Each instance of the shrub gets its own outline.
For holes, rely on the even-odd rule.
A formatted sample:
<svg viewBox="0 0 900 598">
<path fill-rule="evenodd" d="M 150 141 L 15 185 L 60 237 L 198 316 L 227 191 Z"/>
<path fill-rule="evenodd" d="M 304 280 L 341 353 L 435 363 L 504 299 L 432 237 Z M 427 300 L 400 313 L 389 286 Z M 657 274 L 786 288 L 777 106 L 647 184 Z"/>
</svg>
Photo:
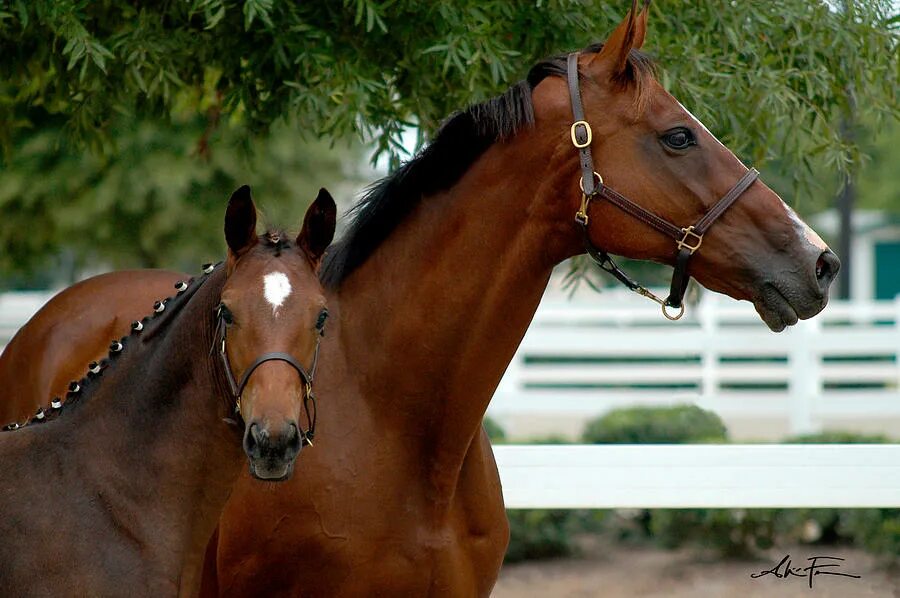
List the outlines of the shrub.
<svg viewBox="0 0 900 598">
<path fill-rule="evenodd" d="M 588 423 L 583 434 L 583 442 L 595 444 L 629 444 L 633 443 L 672 444 L 718 442 L 727 442 L 727 431 L 722 421 L 716 414 L 692 405 L 681 405 L 669 407 L 641 407 L 616 409 Z"/>
<path fill-rule="evenodd" d="M 505 562 L 515 562 L 527 560 L 555 558 L 569 556 L 576 553 L 574 535 L 578 527 L 579 513 L 571 510 L 524 509 L 526 510 L 507 510 L 510 527 L 510 541 L 505 558 Z"/>
<path fill-rule="evenodd" d="M 889 442 L 888 437 L 881 435 L 870 435 L 844 431 L 826 431 L 823 432 L 792 436 L 784 440 L 785 443 L 808 444 L 879 444 Z"/>
<path fill-rule="evenodd" d="M 492 443 L 501 443 L 506 441 L 506 435 L 505 431 L 500 424 L 488 416 L 483 417 L 483 426 L 488 436 Z"/>
</svg>

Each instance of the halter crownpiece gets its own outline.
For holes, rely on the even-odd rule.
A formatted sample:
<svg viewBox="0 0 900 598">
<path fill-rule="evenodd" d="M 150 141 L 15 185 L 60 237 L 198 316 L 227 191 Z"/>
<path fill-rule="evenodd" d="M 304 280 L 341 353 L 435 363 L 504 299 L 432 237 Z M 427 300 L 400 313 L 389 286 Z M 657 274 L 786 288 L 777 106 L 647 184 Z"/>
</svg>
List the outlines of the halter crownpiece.
<svg viewBox="0 0 900 598">
<path fill-rule="evenodd" d="M 679 227 L 640 206 L 604 184 L 602 176 L 595 171 L 590 146 L 593 139 L 592 129 L 586 119 L 582 104 L 578 76 L 578 53 L 570 53 L 567 59 L 567 78 L 574 121 L 570 128 L 571 141 L 579 153 L 581 172 L 579 183 L 582 195 L 580 207 L 575 216 L 575 221 L 581 227 L 585 250 L 601 269 L 612 275 L 629 289 L 660 304 L 664 316 L 671 320 L 679 320 L 683 315 L 685 310 L 683 299 L 690 276 L 687 271 L 689 259 L 701 247 L 704 235 L 715 221 L 755 182 L 759 175 L 758 171 L 752 168 L 694 224 L 686 227 Z M 677 252 L 669 296 L 662 299 L 632 279 L 616 265 L 607 252 L 595 246 L 589 238 L 587 212 L 591 199 L 600 196 L 632 216 L 675 240 Z M 679 310 L 675 315 L 668 313 L 667 307 Z"/>
</svg>

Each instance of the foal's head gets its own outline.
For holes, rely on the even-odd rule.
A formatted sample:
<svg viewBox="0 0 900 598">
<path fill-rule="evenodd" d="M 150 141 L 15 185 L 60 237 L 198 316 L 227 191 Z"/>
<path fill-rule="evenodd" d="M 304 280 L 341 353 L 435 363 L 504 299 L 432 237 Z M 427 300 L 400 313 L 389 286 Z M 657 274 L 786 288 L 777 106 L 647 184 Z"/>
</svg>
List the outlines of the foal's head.
<svg viewBox="0 0 900 598">
<path fill-rule="evenodd" d="M 251 473 L 259 479 L 284 480 L 292 474 L 294 461 L 304 443 L 312 440 L 305 432 L 314 424 L 314 405 L 310 408 L 309 402 L 319 339 L 324 335 L 327 313 L 324 294 L 317 275 L 322 257 L 334 234 L 336 209 L 332 197 L 323 188 L 307 212 L 299 235 L 293 241 L 280 231 L 271 231 L 260 237 L 256 232 L 257 213 L 248 186 L 237 189 L 230 199 L 225 220 L 225 233 L 228 249 L 225 284 L 221 295 L 220 320 L 228 365 L 236 385 L 240 413 L 246 425 L 243 442 Z"/>
<path fill-rule="evenodd" d="M 595 169 L 609 187 L 680 228 L 695 222 L 747 172 L 747 168 L 696 118 L 656 81 L 648 58 L 636 51 L 642 46 L 647 28 L 648 1 L 641 10 L 634 0 L 631 11 L 602 47 L 589 48 L 577 57 L 584 108 L 591 130 Z M 689 273 L 705 286 L 738 299 L 751 300 L 768 327 L 777 331 L 818 313 L 827 303 L 829 286 L 839 267 L 839 261 L 818 236 L 770 189 L 757 179 L 711 227 L 690 262 Z M 674 241 L 601 198 L 590 203 L 588 235 L 592 244 L 611 253 L 672 264 L 676 254 Z M 573 215 L 580 206 L 578 153 L 568 135 L 573 118 L 570 97 L 562 64 L 558 60 L 538 65 L 529 78 L 533 81 L 544 75 L 533 91 L 536 121 L 552 128 L 559 136 L 558 152 L 567 159 L 573 173 L 567 187 Z"/>
</svg>

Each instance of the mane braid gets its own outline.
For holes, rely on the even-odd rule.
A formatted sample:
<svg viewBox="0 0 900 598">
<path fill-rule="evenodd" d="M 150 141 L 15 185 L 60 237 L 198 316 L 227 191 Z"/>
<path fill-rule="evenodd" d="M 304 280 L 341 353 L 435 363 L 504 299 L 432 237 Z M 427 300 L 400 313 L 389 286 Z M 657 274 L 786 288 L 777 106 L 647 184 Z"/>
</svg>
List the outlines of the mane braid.
<svg viewBox="0 0 900 598">
<path fill-rule="evenodd" d="M 57 419 L 63 412 L 84 401 L 87 393 L 96 388 L 104 370 L 113 365 L 125 352 L 126 347 L 137 340 L 138 335 L 143 341 L 151 340 L 165 325 L 190 299 L 209 277 L 208 272 L 199 277 L 189 279 L 187 288 L 174 295 L 161 301 L 166 306 L 162 313 L 155 312 L 139 321 L 144 328 L 138 330 L 132 329 L 128 335 L 112 342 L 121 344 L 121 348 L 117 351 L 110 350 L 107 356 L 98 362 L 100 370 L 95 373 L 90 371 L 79 380 L 70 382 L 70 389 L 77 385 L 77 390 L 67 392 L 64 401 L 60 407 L 47 409 L 43 408 L 24 424 L 13 423 L 0 428 L 0 432 L 13 431 L 30 425 L 41 424 Z M 37 414 L 43 414 L 42 418 Z"/>
<path fill-rule="evenodd" d="M 453 186 L 482 154 L 493 144 L 507 140 L 523 129 L 532 127 L 535 121 L 531 93 L 539 83 L 549 76 L 566 77 L 566 55 L 559 55 L 534 64 L 525 80 L 516 83 L 501 95 L 452 114 L 442 125 L 431 142 L 412 159 L 371 186 L 362 198 L 348 213 L 354 217 L 345 234 L 326 254 L 319 278 L 326 287 L 336 288 L 366 260 L 423 198 Z M 648 80 L 654 76 L 653 63 L 647 55 L 635 50 L 630 50 L 625 77 L 637 85 L 636 101 L 642 105 Z M 589 46 L 581 52 L 598 53 L 603 45 L 598 43 Z"/>
</svg>

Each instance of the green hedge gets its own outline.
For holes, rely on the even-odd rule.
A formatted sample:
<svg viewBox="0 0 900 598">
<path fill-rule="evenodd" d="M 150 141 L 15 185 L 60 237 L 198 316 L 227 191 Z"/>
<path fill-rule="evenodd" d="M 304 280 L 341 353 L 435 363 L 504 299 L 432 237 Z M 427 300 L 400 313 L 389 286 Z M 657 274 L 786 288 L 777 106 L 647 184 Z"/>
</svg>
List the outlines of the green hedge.
<svg viewBox="0 0 900 598">
<path fill-rule="evenodd" d="M 720 418 L 714 413 L 692 405 L 679 405 L 670 407 L 641 407 L 616 409 L 588 423 L 582 437 L 584 442 L 594 444 L 670 444 L 727 442 L 727 430 Z"/>
</svg>

